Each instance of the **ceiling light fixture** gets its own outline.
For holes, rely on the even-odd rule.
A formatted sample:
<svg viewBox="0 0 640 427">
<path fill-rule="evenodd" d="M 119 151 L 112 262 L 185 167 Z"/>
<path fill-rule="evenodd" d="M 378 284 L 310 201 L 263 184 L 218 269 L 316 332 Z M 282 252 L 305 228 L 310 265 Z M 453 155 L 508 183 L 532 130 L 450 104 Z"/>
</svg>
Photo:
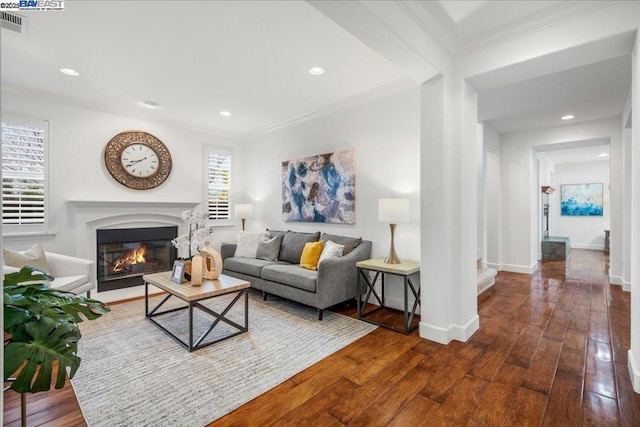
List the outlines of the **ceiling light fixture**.
<svg viewBox="0 0 640 427">
<path fill-rule="evenodd" d="M 575 116 L 573 115 L 566 115 L 560 118 L 563 120 L 570 120 L 575 118 Z"/>
<path fill-rule="evenodd" d="M 325 70 L 324 69 L 320 67 L 315 66 L 309 69 L 309 73 L 313 75 L 319 75 L 323 74 Z"/>
<path fill-rule="evenodd" d="M 159 107 L 158 103 L 151 101 L 143 101 L 142 104 L 147 107 L 151 109 L 155 109 L 159 108 Z"/>
<path fill-rule="evenodd" d="M 231 116 L 231 113 L 228 111 L 225 110 L 218 113 L 222 116 L 227 117 Z"/>
<path fill-rule="evenodd" d="M 61 68 L 60 71 L 61 72 L 66 75 L 76 77 L 80 75 L 80 73 L 73 69 L 67 68 Z"/>
<path fill-rule="evenodd" d="M 597 156 L 602 157 L 606 157 L 609 155 L 606 153 L 601 153 Z"/>
</svg>

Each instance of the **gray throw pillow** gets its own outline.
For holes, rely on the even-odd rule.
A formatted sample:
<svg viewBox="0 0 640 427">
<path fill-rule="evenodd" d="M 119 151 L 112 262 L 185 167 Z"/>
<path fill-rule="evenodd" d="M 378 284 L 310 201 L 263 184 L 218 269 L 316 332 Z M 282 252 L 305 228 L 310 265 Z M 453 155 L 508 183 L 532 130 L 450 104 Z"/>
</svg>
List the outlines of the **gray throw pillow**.
<svg viewBox="0 0 640 427">
<path fill-rule="evenodd" d="M 279 256 L 279 260 L 285 261 L 294 264 L 299 264 L 303 249 L 307 242 L 316 242 L 319 240 L 320 232 L 312 233 L 306 233 L 287 231 L 284 235 Z"/>
<path fill-rule="evenodd" d="M 257 248 L 256 258 L 259 259 L 271 261 L 277 261 L 279 254 L 282 241 L 283 237 L 283 234 L 279 234 L 272 237 L 266 234 L 262 236 Z"/>
<path fill-rule="evenodd" d="M 342 257 L 348 254 L 358 247 L 362 241 L 362 238 L 356 238 L 345 236 L 331 235 L 324 232 L 319 239 L 325 242 L 330 241 L 344 246 Z"/>
</svg>

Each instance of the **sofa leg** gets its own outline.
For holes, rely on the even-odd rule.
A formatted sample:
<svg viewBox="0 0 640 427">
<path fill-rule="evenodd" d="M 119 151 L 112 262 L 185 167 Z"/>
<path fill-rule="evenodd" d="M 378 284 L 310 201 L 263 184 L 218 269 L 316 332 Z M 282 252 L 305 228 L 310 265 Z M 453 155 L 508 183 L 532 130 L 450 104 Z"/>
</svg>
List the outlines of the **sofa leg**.
<svg viewBox="0 0 640 427">
<path fill-rule="evenodd" d="M 318 309 L 318 320 L 321 321 L 322 321 L 323 317 L 323 309 L 319 309 L 318 307 L 317 311 Z"/>
<path fill-rule="evenodd" d="M 86 293 L 86 297 L 89 298 L 90 298 L 91 291 L 87 291 Z"/>
<path fill-rule="evenodd" d="M 267 301 L 267 294 L 263 289 L 262 293 L 263 301 Z"/>
</svg>

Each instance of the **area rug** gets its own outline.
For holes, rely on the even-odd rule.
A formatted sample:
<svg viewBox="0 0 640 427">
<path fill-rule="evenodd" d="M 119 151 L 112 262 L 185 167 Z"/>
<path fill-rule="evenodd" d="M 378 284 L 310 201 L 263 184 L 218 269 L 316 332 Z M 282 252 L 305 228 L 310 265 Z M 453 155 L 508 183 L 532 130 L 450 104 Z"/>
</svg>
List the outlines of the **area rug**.
<svg viewBox="0 0 640 427">
<path fill-rule="evenodd" d="M 336 313 L 325 312 L 323 321 L 318 321 L 316 309 L 281 299 L 263 302 L 260 296 L 251 291 L 249 303 L 249 331 L 190 353 L 144 317 L 144 300 L 112 305 L 112 311 L 95 321 L 81 323 L 82 338 L 79 344 L 79 354 L 82 359 L 81 365 L 72 382 L 82 411 L 89 426 L 202 426 L 226 414 L 372 331 L 375 326 Z M 155 318 L 164 326 L 187 341 L 187 312 L 183 310 Z M 194 336 L 198 337 L 208 325 L 209 319 L 195 309 Z M 205 305 L 219 312 L 231 299 L 226 296 L 208 300 Z M 243 325 L 243 304 L 238 304 L 227 316 Z M 149 304 L 152 308 L 161 298 L 156 296 Z M 167 303 L 180 304 L 179 300 L 172 298 Z M 230 332 L 223 327 L 217 334 Z"/>
</svg>

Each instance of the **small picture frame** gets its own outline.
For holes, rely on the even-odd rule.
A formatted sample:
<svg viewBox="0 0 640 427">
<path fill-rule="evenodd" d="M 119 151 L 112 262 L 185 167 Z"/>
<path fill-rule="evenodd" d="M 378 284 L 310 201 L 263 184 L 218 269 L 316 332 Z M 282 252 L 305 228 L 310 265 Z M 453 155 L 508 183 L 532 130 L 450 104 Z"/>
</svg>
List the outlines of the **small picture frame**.
<svg viewBox="0 0 640 427">
<path fill-rule="evenodd" d="M 184 281 L 185 267 L 185 262 L 183 261 L 175 260 L 173 266 L 172 274 L 170 280 L 173 282 L 180 284 Z"/>
</svg>

